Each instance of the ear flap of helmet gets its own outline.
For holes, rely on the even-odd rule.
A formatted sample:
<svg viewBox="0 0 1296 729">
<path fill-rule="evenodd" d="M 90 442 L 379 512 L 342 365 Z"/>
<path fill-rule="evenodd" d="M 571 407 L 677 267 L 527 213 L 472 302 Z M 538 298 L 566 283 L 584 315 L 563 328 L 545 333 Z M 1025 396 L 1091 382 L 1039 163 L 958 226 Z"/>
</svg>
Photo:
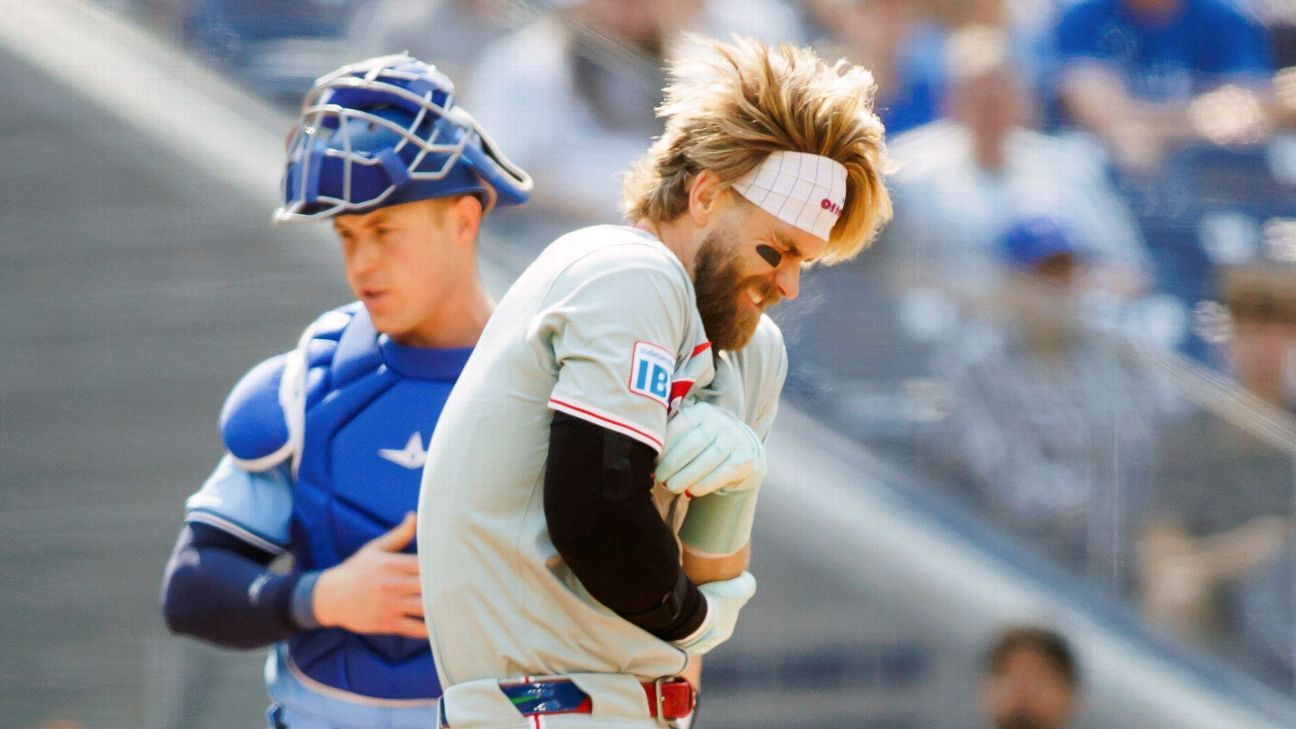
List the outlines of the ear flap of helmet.
<svg viewBox="0 0 1296 729">
<path fill-rule="evenodd" d="M 456 108 L 455 112 L 460 112 L 471 129 L 475 131 L 480 141 L 480 146 L 466 146 L 464 157 L 474 171 L 495 193 L 495 205 L 508 206 L 523 204 L 529 200 L 534 186 L 533 180 L 525 170 L 509 161 L 472 116 L 461 108 Z"/>
</svg>

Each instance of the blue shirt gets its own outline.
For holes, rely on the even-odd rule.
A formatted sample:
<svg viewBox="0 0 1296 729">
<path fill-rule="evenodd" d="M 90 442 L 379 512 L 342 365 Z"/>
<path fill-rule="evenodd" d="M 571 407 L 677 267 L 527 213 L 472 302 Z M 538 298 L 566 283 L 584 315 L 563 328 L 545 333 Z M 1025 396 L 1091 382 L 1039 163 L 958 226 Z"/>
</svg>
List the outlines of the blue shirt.
<svg viewBox="0 0 1296 729">
<path fill-rule="evenodd" d="M 1086 0 L 1069 9 L 1062 18 L 1056 32 L 1057 51 L 1062 68 L 1086 62 L 1097 62 L 1110 68 L 1123 78 L 1130 96 L 1151 101 L 1182 101 L 1226 82 L 1252 83 L 1265 79 L 1273 72 L 1268 43 L 1261 28 L 1242 12 L 1221 0 L 1180 0 L 1180 8 L 1164 19 L 1134 13 L 1127 0 Z"/>
<path fill-rule="evenodd" d="M 914 30 L 900 52 L 893 87 L 879 89 L 875 105 L 877 113 L 889 134 L 895 134 L 932 121 L 940 116 L 942 99 L 947 85 L 944 63 L 946 35 L 934 26 L 923 25 Z"/>
</svg>

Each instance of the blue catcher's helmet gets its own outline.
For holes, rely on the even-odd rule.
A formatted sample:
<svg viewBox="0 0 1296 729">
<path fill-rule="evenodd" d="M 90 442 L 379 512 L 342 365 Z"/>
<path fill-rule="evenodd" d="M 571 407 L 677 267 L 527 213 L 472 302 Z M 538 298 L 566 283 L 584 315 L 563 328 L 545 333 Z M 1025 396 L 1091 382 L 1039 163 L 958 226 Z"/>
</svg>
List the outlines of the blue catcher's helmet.
<svg viewBox="0 0 1296 729">
<path fill-rule="evenodd" d="M 290 143 L 283 183 L 283 201 L 274 214 L 275 221 L 307 220 L 368 211 L 388 205 L 468 193 L 481 197 L 484 210 L 528 201 L 533 186 L 530 176 L 503 156 L 471 115 L 454 103 L 453 82 L 433 67 L 404 54 L 374 58 L 346 66 L 317 80 L 308 94 Z"/>
</svg>

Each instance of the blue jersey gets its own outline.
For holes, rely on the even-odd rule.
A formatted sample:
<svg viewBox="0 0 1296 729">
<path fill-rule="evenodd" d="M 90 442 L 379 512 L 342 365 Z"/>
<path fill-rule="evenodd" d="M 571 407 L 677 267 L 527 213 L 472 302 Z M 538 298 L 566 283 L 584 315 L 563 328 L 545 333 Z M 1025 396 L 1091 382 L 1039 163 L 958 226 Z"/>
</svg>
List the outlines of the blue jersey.
<svg viewBox="0 0 1296 729">
<path fill-rule="evenodd" d="M 299 570 L 325 570 L 342 562 L 369 541 L 393 528 L 416 506 L 426 447 L 445 401 L 472 349 L 429 349 L 401 346 L 376 331 L 363 308 L 355 304 L 327 313 L 308 329 L 296 351 L 268 360 L 249 372 L 232 392 L 222 415 L 222 434 L 229 454 L 206 484 L 187 503 L 187 520 L 219 527 L 269 552 L 290 551 Z M 428 642 L 389 635 L 359 635 L 334 628 L 302 631 L 274 649 L 267 672 L 271 694 L 290 710 L 316 714 L 328 703 L 331 715 L 363 713 L 354 722 L 361 726 L 375 717 L 362 716 L 368 706 L 386 713 L 408 709 L 433 717 L 440 690 Z"/>
<path fill-rule="evenodd" d="M 915 29 L 906 40 L 896 61 L 896 76 L 891 88 L 880 90 L 875 109 L 889 134 L 895 134 L 932 121 L 940 116 L 943 97 L 947 83 L 943 60 L 946 35 L 934 26 L 924 24 Z"/>
<path fill-rule="evenodd" d="M 1060 20 L 1056 33 L 1057 51 L 1062 68 L 1076 63 L 1095 62 L 1109 67 L 1122 77 L 1130 96 L 1150 101 L 1183 101 L 1222 83 L 1252 83 L 1263 80 L 1273 72 L 1266 38 L 1260 27 L 1238 9 L 1221 0 L 1180 0 L 1181 7 L 1166 18 L 1153 19 L 1139 15 L 1129 8 L 1128 0 L 1087 0 L 1070 8 Z"/>
</svg>

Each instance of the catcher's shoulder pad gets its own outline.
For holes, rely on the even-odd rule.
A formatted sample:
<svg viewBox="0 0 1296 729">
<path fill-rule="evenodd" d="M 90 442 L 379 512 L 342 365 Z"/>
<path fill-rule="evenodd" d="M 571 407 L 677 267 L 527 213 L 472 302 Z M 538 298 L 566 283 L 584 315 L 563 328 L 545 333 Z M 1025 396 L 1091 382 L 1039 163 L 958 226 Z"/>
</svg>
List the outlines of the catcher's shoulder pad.
<svg viewBox="0 0 1296 729">
<path fill-rule="evenodd" d="M 325 373 L 332 364 L 339 340 L 358 309 L 358 303 L 325 313 L 305 330 L 296 350 L 265 360 L 245 374 L 228 395 L 221 413 L 220 428 L 225 447 L 238 465 L 248 471 L 262 472 L 273 468 L 291 457 L 300 443 L 295 423 L 299 423 L 307 400 L 318 399 L 326 385 Z"/>
<path fill-rule="evenodd" d="M 259 472 L 269 470 L 288 458 L 289 429 L 279 395 L 288 355 L 282 354 L 264 361 L 245 374 L 231 391 L 224 404 L 220 418 L 221 435 L 227 450 L 239 466 L 248 471 Z"/>
</svg>

